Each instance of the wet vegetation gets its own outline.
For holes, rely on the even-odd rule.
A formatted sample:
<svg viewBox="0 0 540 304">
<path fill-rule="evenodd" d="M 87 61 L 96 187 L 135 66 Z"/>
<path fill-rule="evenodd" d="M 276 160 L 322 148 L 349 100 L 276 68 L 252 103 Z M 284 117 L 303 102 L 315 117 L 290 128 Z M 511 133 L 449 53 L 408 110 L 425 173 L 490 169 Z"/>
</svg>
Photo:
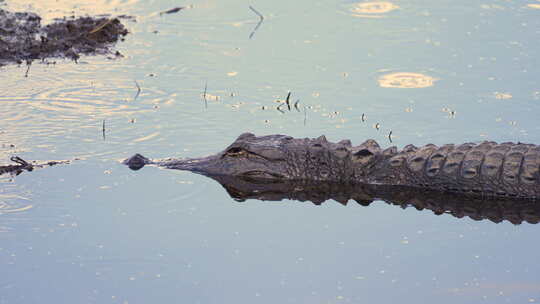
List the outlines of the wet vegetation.
<svg viewBox="0 0 540 304">
<path fill-rule="evenodd" d="M 0 175 L 9 174 L 13 176 L 18 175 L 25 171 L 29 172 L 34 170 L 36 168 L 40 168 L 53 166 L 59 164 L 67 164 L 71 162 L 66 160 L 56 161 L 50 161 L 38 163 L 39 162 L 28 162 L 21 158 L 16 156 L 10 158 L 11 161 L 17 164 L 5 165 L 0 165 Z"/>
</svg>

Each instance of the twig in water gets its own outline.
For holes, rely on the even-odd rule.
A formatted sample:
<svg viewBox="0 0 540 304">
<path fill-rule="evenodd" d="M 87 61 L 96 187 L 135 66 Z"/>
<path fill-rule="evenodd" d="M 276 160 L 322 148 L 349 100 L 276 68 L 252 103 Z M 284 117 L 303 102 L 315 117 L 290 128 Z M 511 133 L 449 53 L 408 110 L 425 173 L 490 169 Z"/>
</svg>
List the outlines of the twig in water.
<svg viewBox="0 0 540 304">
<path fill-rule="evenodd" d="M 287 96 L 286 99 L 286 103 L 289 111 L 291 110 L 290 101 L 291 92 L 289 91 Z"/>
<path fill-rule="evenodd" d="M 28 61 L 26 62 L 27 66 L 27 69 L 25 73 L 25 76 L 23 77 L 27 78 L 28 76 L 29 71 L 31 64 L 32 63 Z"/>
<path fill-rule="evenodd" d="M 365 114 L 363 113 L 361 118 L 362 122 L 365 122 Z"/>
<path fill-rule="evenodd" d="M 207 97 L 206 99 L 207 91 L 207 81 L 205 81 L 205 86 L 203 94 L 203 98 L 205 102 L 205 108 L 207 108 Z"/>
<path fill-rule="evenodd" d="M 17 156 L 12 156 L 10 159 L 10 160 L 19 164 L 26 167 L 31 165 L 28 162 Z"/>
<path fill-rule="evenodd" d="M 285 113 L 282 109 L 281 111 L 281 107 L 285 104 L 281 103 L 276 109 L 283 114 Z"/>
<path fill-rule="evenodd" d="M 137 92 L 133 100 L 135 101 L 138 97 L 141 91 L 141 88 L 137 81 L 136 80 L 134 81 L 137 88 Z"/>
<path fill-rule="evenodd" d="M 89 32 L 87 33 L 89 34 L 93 34 L 100 31 L 101 30 L 106 26 L 111 23 L 111 22 L 116 19 L 108 19 L 106 20 Z"/>
<path fill-rule="evenodd" d="M 294 107 L 299 113 L 300 111 L 298 105 L 298 104 L 300 101 L 300 99 L 299 99 L 294 103 Z"/>
<path fill-rule="evenodd" d="M 251 6 L 248 7 L 254 12 L 254 13 L 258 15 L 260 19 L 259 21 L 251 33 L 250 32 L 249 39 L 253 39 L 252 38 L 262 23 L 264 19 L 264 16 L 257 11 L 256 9 Z"/>
<path fill-rule="evenodd" d="M 392 143 L 392 131 L 390 131 L 388 135 L 388 140 L 389 138 L 390 143 Z"/>
<path fill-rule="evenodd" d="M 103 119 L 102 126 L 102 131 L 103 139 L 104 141 L 106 137 L 105 132 L 105 119 Z"/>
<path fill-rule="evenodd" d="M 176 13 L 185 8 L 186 7 L 177 7 L 170 9 L 166 11 L 160 12 L 160 16 L 164 14 L 171 14 Z"/>
<path fill-rule="evenodd" d="M 304 106 L 304 120 L 303 122 L 304 126 L 306 125 L 307 115 L 307 109 L 305 105 Z"/>
</svg>

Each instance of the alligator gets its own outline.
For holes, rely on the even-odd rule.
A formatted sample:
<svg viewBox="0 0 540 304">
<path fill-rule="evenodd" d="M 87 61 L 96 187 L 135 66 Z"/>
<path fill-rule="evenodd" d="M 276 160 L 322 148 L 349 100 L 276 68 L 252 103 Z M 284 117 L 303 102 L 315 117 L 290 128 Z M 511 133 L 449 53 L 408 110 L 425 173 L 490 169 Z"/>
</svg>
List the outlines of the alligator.
<svg viewBox="0 0 540 304">
<path fill-rule="evenodd" d="M 73 17 L 58 19 L 54 22 L 45 26 L 41 26 L 41 17 L 34 13 L 20 12 L 15 13 L 0 9 L 0 66 L 10 63 L 20 63 L 25 62 L 29 65 L 34 60 L 44 60 L 51 57 L 66 58 L 77 60 L 81 55 L 106 54 L 112 53 L 109 46 L 129 33 L 118 18 L 98 17 Z M 120 52 L 115 52 L 115 56 L 120 56 Z"/>
<path fill-rule="evenodd" d="M 196 158 L 152 160 L 137 153 L 123 162 L 135 171 L 150 163 L 164 168 L 184 170 L 211 176 L 228 176 L 245 177 L 281 181 L 316 181 L 335 182 L 345 184 L 364 184 L 398 186 L 404 186 L 422 189 L 484 197 L 507 197 L 525 199 L 533 199 L 540 198 L 540 146 L 529 144 L 504 142 L 499 144 L 489 141 L 479 143 L 449 144 L 438 146 L 431 144 L 420 147 L 408 145 L 399 151 L 395 146 L 382 149 L 376 141 L 369 139 L 357 146 L 353 146 L 350 140 L 344 140 L 334 143 L 327 140 L 324 135 L 317 138 L 295 138 L 285 135 L 256 136 L 251 133 L 243 133 L 223 151 L 206 157 Z"/>
<path fill-rule="evenodd" d="M 272 201 L 293 200 L 303 202 L 311 202 L 317 206 L 329 200 L 334 200 L 346 206 L 351 199 L 362 206 L 369 206 L 375 201 L 381 201 L 394 206 L 398 206 L 404 209 L 412 207 L 419 211 L 430 210 L 436 215 L 448 214 L 457 218 L 467 217 L 475 221 L 486 220 L 496 223 L 507 221 L 513 224 L 518 225 L 523 223 L 536 224 L 540 222 L 540 204 L 533 200 L 526 200 L 510 198 L 504 198 L 492 199 L 459 194 L 428 190 L 404 186 L 379 185 L 367 184 L 353 184 L 319 181 L 296 181 L 282 180 L 278 181 L 240 176 L 209 175 L 209 177 L 220 183 L 234 200 L 240 202 L 252 199 L 264 201 Z"/>
</svg>

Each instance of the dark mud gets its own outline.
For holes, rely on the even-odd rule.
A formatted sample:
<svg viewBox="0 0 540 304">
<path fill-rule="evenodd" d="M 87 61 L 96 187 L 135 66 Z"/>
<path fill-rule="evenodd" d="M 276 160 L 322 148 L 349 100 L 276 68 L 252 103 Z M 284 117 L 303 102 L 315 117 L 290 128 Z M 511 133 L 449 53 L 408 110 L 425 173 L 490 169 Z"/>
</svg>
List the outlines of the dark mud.
<svg viewBox="0 0 540 304">
<path fill-rule="evenodd" d="M 112 45 L 127 34 L 127 30 L 118 18 L 96 17 L 65 17 L 45 26 L 41 26 L 41 17 L 34 13 L 22 12 L 14 13 L 0 9 L 0 66 L 12 63 L 30 63 L 35 60 L 40 60 L 44 61 L 48 58 L 65 58 L 76 60 L 82 55 L 111 54 L 121 56 L 119 52 L 115 52 L 111 50 Z"/>
</svg>

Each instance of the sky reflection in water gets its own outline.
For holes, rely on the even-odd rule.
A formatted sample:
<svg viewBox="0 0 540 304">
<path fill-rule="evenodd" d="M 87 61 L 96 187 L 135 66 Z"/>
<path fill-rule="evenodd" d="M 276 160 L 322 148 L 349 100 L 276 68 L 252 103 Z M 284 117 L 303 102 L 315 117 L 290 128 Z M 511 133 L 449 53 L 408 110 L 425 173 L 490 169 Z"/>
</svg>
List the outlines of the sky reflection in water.
<svg viewBox="0 0 540 304">
<path fill-rule="evenodd" d="M 329 202 L 316 206 L 296 201 L 264 202 L 256 200 L 235 203 L 217 183 L 196 174 L 147 168 L 133 173 L 118 162 L 137 152 L 153 158 L 199 156 L 219 151 L 245 130 L 260 134 L 283 133 L 298 137 L 317 137 L 324 133 L 332 141 L 349 138 L 356 144 L 372 137 L 386 147 L 391 145 L 387 137 L 391 130 L 393 145 L 460 142 L 488 140 L 540 143 L 538 116 L 540 97 L 537 70 L 539 14 L 538 1 L 472 1 L 404 2 L 304 1 L 247 3 L 243 1 L 100 1 L 9 1 L 2 7 L 34 11 L 44 17 L 43 23 L 64 15 L 103 14 L 135 16 L 124 21 L 131 32 L 116 48 L 125 56 L 115 61 L 104 57 L 82 57 L 78 64 L 61 60 L 49 65 L 34 63 L 25 78 L 26 66 L 0 67 L 0 157 L 5 164 L 12 154 L 30 160 L 83 158 L 66 166 L 57 166 L 2 179 L 0 197 L 0 303 L 160 303 L 164 302 L 215 303 L 304 303 L 308 302 L 445 303 L 529 303 L 539 300 L 537 225 L 504 223 L 497 224 L 378 204 L 367 207 Z M 249 4 L 264 15 L 264 22 L 249 39 L 260 18 L 249 8 Z M 282 105 L 289 91 L 299 110 Z M 187 7 L 174 14 L 159 14 L 178 5 Z M 105 141 L 101 132 L 105 120 Z"/>
</svg>

